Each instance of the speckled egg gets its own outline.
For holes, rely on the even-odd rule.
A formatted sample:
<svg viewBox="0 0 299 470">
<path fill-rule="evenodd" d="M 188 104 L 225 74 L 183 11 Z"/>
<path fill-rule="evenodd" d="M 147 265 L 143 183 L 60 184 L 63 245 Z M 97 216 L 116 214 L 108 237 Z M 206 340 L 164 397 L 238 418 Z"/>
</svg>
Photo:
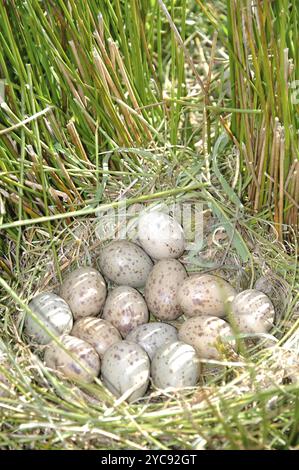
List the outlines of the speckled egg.
<svg viewBox="0 0 299 470">
<path fill-rule="evenodd" d="M 198 381 L 200 373 L 200 365 L 199 360 L 193 347 L 180 341 L 169 343 L 160 347 L 156 352 L 153 358 L 151 366 L 151 374 L 154 384 L 157 388 L 164 389 L 169 387 L 180 388 L 195 386 Z"/>
<path fill-rule="evenodd" d="M 100 371 L 100 359 L 94 348 L 89 344 L 81 339 L 68 335 L 64 335 L 59 338 L 65 349 L 73 355 L 73 358 L 57 344 L 53 341 L 48 345 L 45 352 L 44 359 L 46 366 L 63 373 L 65 377 L 69 379 L 88 383 L 92 382 L 94 378 L 98 376 Z"/>
<path fill-rule="evenodd" d="M 179 290 L 177 299 L 180 306 L 185 315 L 189 317 L 200 315 L 210 315 L 220 317 L 225 316 L 236 293 L 235 289 L 226 281 L 218 276 L 207 274 L 199 274 L 188 277 L 184 280 Z"/>
<path fill-rule="evenodd" d="M 278 276 L 270 275 L 270 274 L 261 277 L 257 279 L 254 285 L 254 289 L 262 292 L 267 295 L 267 296 L 273 304 L 275 311 L 275 321 L 279 321 L 283 316 L 286 309 L 290 301 L 291 296 L 290 287 L 286 281 L 282 278 Z"/>
<path fill-rule="evenodd" d="M 102 375 L 101 377 L 103 382 L 110 391 L 115 395 L 119 397 L 127 392 L 126 400 L 131 402 L 143 396 L 148 388 L 150 369 L 150 361 L 145 351 L 137 344 L 126 340 L 113 344 L 106 352 L 103 358 L 101 371 Z"/>
<path fill-rule="evenodd" d="M 187 276 L 186 270 L 182 264 L 175 259 L 167 259 L 156 262 L 147 280 L 144 293 L 146 302 L 151 313 L 157 318 L 161 320 L 173 320 L 179 317 L 183 313 L 177 299 L 177 293 L 183 281 Z"/>
<path fill-rule="evenodd" d="M 235 323 L 238 329 L 242 333 L 266 333 L 272 328 L 275 314 L 274 307 L 267 295 L 255 289 L 248 289 L 238 294 L 233 301 L 232 306 L 232 323 Z"/>
<path fill-rule="evenodd" d="M 108 296 L 103 311 L 103 318 L 111 323 L 120 332 L 123 337 L 126 337 L 128 333 L 139 325 L 147 323 L 149 319 L 148 308 L 141 294 L 134 288 L 127 286 L 119 286 L 111 291 Z"/>
<path fill-rule="evenodd" d="M 177 329 L 173 326 L 165 323 L 159 322 L 151 322 L 137 327 L 129 333 L 126 339 L 137 343 L 146 351 L 150 358 L 152 360 L 155 353 L 158 348 L 163 345 L 169 343 L 177 341 Z"/>
<path fill-rule="evenodd" d="M 75 318 L 90 316 L 97 316 L 100 312 L 104 304 L 106 296 L 106 287 L 104 279 L 100 273 L 97 270 L 90 267 L 81 267 L 68 274 L 64 280 L 60 288 L 60 295 L 69 305 Z"/>
<path fill-rule="evenodd" d="M 73 317 L 69 305 L 62 298 L 55 294 L 50 292 L 44 292 L 37 295 L 29 302 L 28 306 L 35 314 L 42 323 L 47 328 L 56 336 L 69 333 L 71 331 L 73 324 Z M 34 319 L 28 314 L 26 314 L 24 323 L 25 331 L 32 339 L 34 341 L 39 344 L 48 344 L 52 339 Z"/>
<path fill-rule="evenodd" d="M 150 272 L 153 266 L 153 262 L 141 247 L 131 242 L 123 240 L 113 241 L 102 249 L 98 260 L 100 268 L 104 275 L 110 280 L 119 285 L 127 285 L 133 287 L 143 287 Z"/>
<path fill-rule="evenodd" d="M 193 347 L 200 358 L 207 359 L 213 359 L 217 360 L 221 359 L 221 350 L 227 350 L 236 347 L 233 332 L 228 323 L 219 317 L 207 316 L 200 316 L 190 318 L 185 322 L 182 325 L 179 330 L 178 335 L 179 340 L 183 341 Z"/>
<path fill-rule="evenodd" d="M 139 219 L 138 224 L 138 240 L 145 251 L 154 259 L 177 258 L 181 256 L 185 248 L 185 239 L 183 230 L 180 224 L 176 220 L 165 213 L 157 211 L 152 211 L 142 215 Z"/>
<path fill-rule="evenodd" d="M 92 345 L 99 355 L 101 359 L 102 358 L 106 350 L 113 344 L 120 341 L 122 339 L 120 334 L 116 328 L 109 322 L 103 319 L 91 317 L 85 317 L 87 318 L 82 318 L 76 321 L 72 330 L 71 335 L 79 338 L 83 340 Z"/>
</svg>

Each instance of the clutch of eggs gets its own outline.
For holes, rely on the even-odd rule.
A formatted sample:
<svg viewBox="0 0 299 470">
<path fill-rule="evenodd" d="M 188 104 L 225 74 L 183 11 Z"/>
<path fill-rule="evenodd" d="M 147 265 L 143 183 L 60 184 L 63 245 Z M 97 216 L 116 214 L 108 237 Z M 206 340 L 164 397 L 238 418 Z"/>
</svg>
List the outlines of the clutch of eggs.
<svg viewBox="0 0 299 470">
<path fill-rule="evenodd" d="M 271 300 L 262 292 L 252 288 L 239 293 L 225 280 L 212 274 L 199 273 L 188 275 L 184 266 L 178 259 L 185 250 L 184 231 L 176 220 L 163 212 L 153 211 L 142 214 L 138 221 L 135 242 L 127 240 L 114 240 L 101 249 L 97 262 L 99 270 L 92 267 L 81 267 L 65 275 L 57 294 L 50 292 L 44 292 L 37 295 L 29 302 L 24 324 L 26 333 L 33 342 L 45 348 L 44 360 L 48 367 L 72 381 L 89 383 L 98 377 L 111 393 L 132 402 L 144 396 L 150 384 L 159 389 L 171 388 L 178 389 L 197 386 L 200 375 L 200 360 L 220 360 L 237 349 L 235 335 L 240 333 L 257 334 L 268 332 L 273 325 L 275 312 Z M 181 316 L 184 322 L 175 322 Z M 174 322 L 178 328 L 168 322 Z"/>
</svg>

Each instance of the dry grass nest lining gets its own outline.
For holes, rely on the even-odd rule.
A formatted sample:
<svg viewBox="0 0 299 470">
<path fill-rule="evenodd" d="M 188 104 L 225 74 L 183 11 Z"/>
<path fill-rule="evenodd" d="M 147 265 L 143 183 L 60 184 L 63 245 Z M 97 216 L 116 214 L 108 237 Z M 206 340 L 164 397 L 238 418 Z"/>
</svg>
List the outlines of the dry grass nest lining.
<svg viewBox="0 0 299 470">
<path fill-rule="evenodd" d="M 184 255 L 181 260 L 189 271 L 214 272 L 229 280 L 236 288 L 250 288 L 261 275 L 269 279 L 270 293 L 276 308 L 276 325 L 270 335 L 265 335 L 261 338 L 245 339 L 245 353 L 223 358 L 221 363 L 211 361 L 203 365 L 203 375 L 198 387 L 181 392 L 175 391 L 153 392 L 137 402 L 129 405 L 122 399 L 116 400 L 100 383 L 78 387 L 51 373 L 43 366 L 41 350 L 32 350 L 23 339 L 22 332 L 24 312 L 9 296 L 4 296 L 3 303 L 6 307 L 4 314 L 4 342 L 8 347 L 8 359 L 14 366 L 9 373 L 15 386 L 10 391 L 16 400 L 24 385 L 18 373 L 22 372 L 31 394 L 44 406 L 49 400 L 63 407 L 69 403 L 90 410 L 90 406 L 107 416 L 113 413 L 140 413 L 139 424 L 144 414 L 175 416 L 188 410 L 214 406 L 220 400 L 237 400 L 254 393 L 280 388 L 284 384 L 297 382 L 299 371 L 298 294 L 296 290 L 296 266 L 294 255 L 289 256 L 277 241 L 274 229 L 267 232 L 263 221 L 256 221 L 248 228 L 238 227 L 251 253 L 251 259 L 244 265 L 226 232 L 224 225 L 208 209 L 205 213 L 204 245 L 192 262 Z M 56 264 L 47 233 L 38 227 L 26 229 L 23 236 L 22 273 L 18 280 L 17 293 L 26 303 L 37 293 L 46 290 L 55 290 L 59 283 L 58 268 L 62 275 L 78 266 L 85 265 L 95 266 L 98 252 L 103 242 L 96 237 L 97 218 L 76 219 L 66 228 L 57 222 L 54 239 L 59 241 Z M 269 394 L 269 406 L 273 406 L 273 394 Z M 10 263 L 14 266 L 14 255 L 12 250 Z"/>
</svg>

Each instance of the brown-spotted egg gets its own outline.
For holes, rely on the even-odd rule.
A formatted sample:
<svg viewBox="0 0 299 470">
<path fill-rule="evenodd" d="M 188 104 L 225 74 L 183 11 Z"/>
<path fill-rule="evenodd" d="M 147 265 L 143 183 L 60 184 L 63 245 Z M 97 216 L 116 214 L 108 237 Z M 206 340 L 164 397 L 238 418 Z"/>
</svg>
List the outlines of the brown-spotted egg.
<svg viewBox="0 0 299 470">
<path fill-rule="evenodd" d="M 73 324 L 73 317 L 69 305 L 62 298 L 55 294 L 50 292 L 44 292 L 37 295 L 29 302 L 28 307 L 34 312 L 38 319 L 50 332 L 56 336 L 69 333 L 71 331 Z M 30 314 L 26 313 L 24 325 L 25 331 L 32 339 L 34 341 L 39 344 L 48 344 L 52 339 L 48 334 L 35 320 Z"/>
<path fill-rule="evenodd" d="M 105 353 L 102 361 L 101 376 L 103 382 L 110 391 L 118 398 L 127 392 L 126 400 L 131 402 L 143 396 L 148 388 L 150 369 L 150 362 L 148 356 L 141 346 L 133 342 L 125 340 L 118 343 L 113 344 Z"/>
<path fill-rule="evenodd" d="M 141 324 L 147 323 L 149 318 L 148 309 L 146 304 L 141 294 L 134 288 L 127 286 L 119 286 L 112 290 L 108 295 L 103 311 L 102 317 L 113 325 L 120 332 L 123 337 L 126 337 L 129 332 Z"/>
<path fill-rule="evenodd" d="M 179 290 L 177 299 L 180 306 L 185 315 L 189 317 L 200 315 L 210 315 L 220 317 L 225 316 L 229 308 L 232 301 L 236 295 L 235 289 L 226 281 L 218 276 L 207 274 L 197 274 L 189 277 L 184 280 Z"/>
<path fill-rule="evenodd" d="M 72 330 L 71 335 L 79 338 L 83 340 L 92 345 L 99 355 L 101 359 L 102 358 L 107 349 L 113 344 L 120 341 L 122 339 L 120 334 L 116 328 L 109 322 L 101 318 L 88 317 L 82 318 L 76 321 Z"/>
<path fill-rule="evenodd" d="M 238 294 L 234 299 L 231 308 L 232 324 L 235 324 L 240 333 L 249 333 L 253 334 L 260 333 L 267 333 L 273 326 L 275 314 L 274 306 L 266 294 L 254 289 L 248 289 Z"/>
<path fill-rule="evenodd" d="M 180 388 L 195 386 L 198 381 L 200 373 L 200 362 L 193 347 L 181 341 L 178 341 L 173 343 L 169 343 L 162 346 L 157 350 L 153 358 L 151 366 L 151 375 L 155 386 L 160 389 L 164 389 L 169 387 Z"/>
<path fill-rule="evenodd" d="M 132 341 L 138 343 L 147 353 L 151 359 L 152 359 L 157 349 L 161 346 L 165 344 L 177 341 L 177 329 L 173 326 L 166 323 L 158 322 L 153 322 L 142 325 L 140 325 L 129 333 L 126 338 L 128 341 Z"/>
<path fill-rule="evenodd" d="M 151 211 L 140 216 L 138 223 L 138 240 L 145 251 L 154 259 L 177 258 L 181 256 L 185 248 L 185 239 L 183 230 L 180 224 L 176 220 L 165 213 L 157 211 Z"/>
<path fill-rule="evenodd" d="M 99 314 L 104 304 L 106 296 L 106 287 L 105 282 L 101 274 L 96 269 L 89 267 L 81 267 L 68 274 L 64 280 L 60 288 L 60 296 L 67 302 L 70 307 L 75 319 L 88 316 L 95 316 Z"/>
<path fill-rule="evenodd" d="M 144 286 L 147 278 L 153 266 L 153 262 L 140 246 L 125 240 L 120 240 L 118 241 L 113 241 L 101 250 L 98 261 L 102 273 L 110 280 L 119 285 L 126 285 L 138 288 Z"/>
<path fill-rule="evenodd" d="M 67 351 L 61 348 L 60 345 L 53 341 L 48 345 L 45 352 L 44 359 L 46 366 L 57 371 L 62 373 L 66 377 L 73 380 L 89 383 L 93 381 L 93 379 L 99 375 L 100 369 L 100 359 L 94 348 L 89 344 L 81 339 L 68 335 L 64 335 L 59 338 L 63 346 Z"/>
<path fill-rule="evenodd" d="M 150 273 L 147 280 L 144 293 L 146 302 L 151 313 L 157 318 L 161 320 L 173 320 L 179 317 L 183 312 L 177 300 L 177 293 L 183 281 L 188 276 L 184 267 L 177 259 L 165 259 L 157 262 Z"/>
<path fill-rule="evenodd" d="M 256 280 L 253 288 L 266 294 L 267 296 L 273 304 L 275 311 L 275 320 L 279 320 L 282 318 L 286 308 L 290 301 L 291 296 L 290 287 L 286 281 L 282 277 L 274 276 L 268 275 L 262 276 Z"/>
<path fill-rule="evenodd" d="M 226 351 L 232 348 L 234 349 L 236 345 L 234 338 L 233 332 L 229 324 L 219 317 L 207 316 L 200 316 L 190 318 L 183 323 L 179 330 L 178 335 L 179 340 L 191 345 L 195 350 L 198 356 L 199 357 L 205 359 L 214 359 L 216 360 L 221 359 L 221 348 Z"/>
</svg>

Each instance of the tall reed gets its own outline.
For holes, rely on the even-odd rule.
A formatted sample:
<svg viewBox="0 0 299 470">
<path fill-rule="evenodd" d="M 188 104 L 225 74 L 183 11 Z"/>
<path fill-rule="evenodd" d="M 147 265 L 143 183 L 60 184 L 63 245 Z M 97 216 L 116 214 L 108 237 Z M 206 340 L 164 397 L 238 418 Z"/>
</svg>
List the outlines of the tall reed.
<svg viewBox="0 0 299 470">
<path fill-rule="evenodd" d="M 277 0 L 273 1 L 228 0 L 228 35 L 230 60 L 232 108 L 261 110 L 261 113 L 234 113 L 232 120 L 232 129 L 239 147 L 243 168 L 244 188 L 246 197 L 255 211 L 268 207 L 272 213 L 280 239 L 289 233 L 284 224 L 291 226 L 298 232 L 299 182 L 298 141 L 299 121 L 299 51 L 298 47 L 299 39 L 298 25 L 299 21 L 299 5 L 297 1 Z"/>
</svg>

